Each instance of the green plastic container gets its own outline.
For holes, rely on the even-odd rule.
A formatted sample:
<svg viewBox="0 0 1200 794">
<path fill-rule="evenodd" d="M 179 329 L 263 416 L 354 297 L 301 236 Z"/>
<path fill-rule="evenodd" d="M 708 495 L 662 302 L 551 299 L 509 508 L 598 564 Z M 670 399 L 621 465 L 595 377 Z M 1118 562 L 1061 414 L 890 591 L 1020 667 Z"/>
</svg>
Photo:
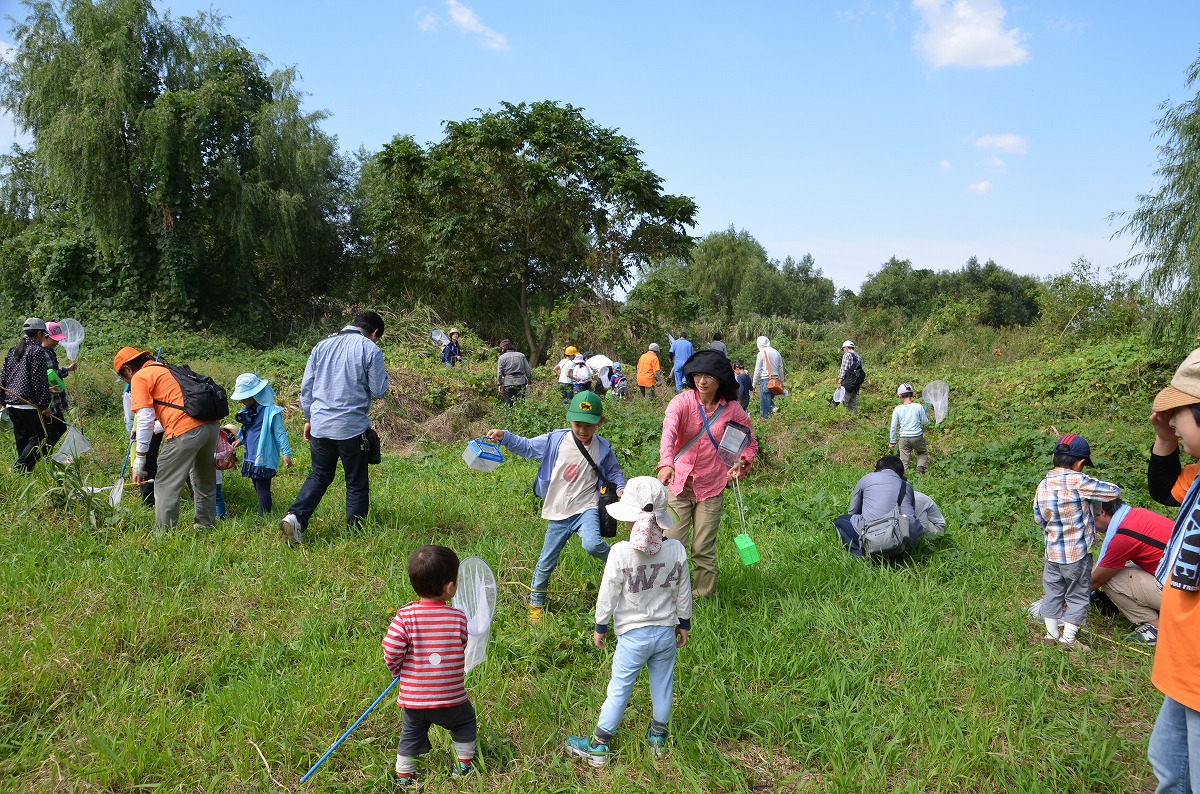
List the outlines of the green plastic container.
<svg viewBox="0 0 1200 794">
<path fill-rule="evenodd" d="M 760 556 L 755 543 L 746 532 L 734 537 L 735 544 L 743 564 L 749 566 L 759 562 Z"/>
</svg>

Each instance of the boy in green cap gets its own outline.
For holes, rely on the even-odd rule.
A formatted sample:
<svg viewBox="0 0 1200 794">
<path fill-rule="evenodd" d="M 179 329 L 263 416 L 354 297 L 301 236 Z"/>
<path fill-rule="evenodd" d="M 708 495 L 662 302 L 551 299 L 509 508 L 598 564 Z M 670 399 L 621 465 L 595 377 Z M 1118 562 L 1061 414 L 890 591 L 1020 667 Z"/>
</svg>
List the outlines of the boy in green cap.
<svg viewBox="0 0 1200 794">
<path fill-rule="evenodd" d="M 500 429 L 490 429 L 487 438 L 522 457 L 541 461 L 534 483 L 534 493 L 545 501 L 540 515 L 548 521 L 543 547 L 533 574 L 529 612 L 530 622 L 540 623 L 545 607 L 549 579 L 558 562 L 562 550 L 572 534 L 578 534 L 585 550 L 603 563 L 607 560 L 610 545 L 601 537 L 598 497 L 602 479 L 616 484 L 618 496 L 623 492 L 626 480 L 609 443 L 596 433 L 603 421 L 601 396 L 589 391 L 583 391 L 573 396 L 566 416 L 571 428 L 555 430 L 531 439 Z"/>
</svg>

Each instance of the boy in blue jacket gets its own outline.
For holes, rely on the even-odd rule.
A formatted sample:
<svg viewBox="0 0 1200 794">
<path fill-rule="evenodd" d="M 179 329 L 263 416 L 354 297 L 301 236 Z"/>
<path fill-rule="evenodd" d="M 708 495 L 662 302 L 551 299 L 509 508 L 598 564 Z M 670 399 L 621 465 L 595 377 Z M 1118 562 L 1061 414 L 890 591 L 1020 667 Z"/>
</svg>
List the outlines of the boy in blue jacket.
<svg viewBox="0 0 1200 794">
<path fill-rule="evenodd" d="M 609 443 L 596 433 L 603 421 L 601 396 L 588 390 L 574 395 L 566 415 L 571 428 L 555 430 L 531 439 L 500 429 L 490 429 L 486 435 L 489 440 L 502 445 L 519 456 L 541 461 L 534 483 L 534 493 L 545 501 L 540 515 L 548 521 L 543 547 L 533 575 L 529 613 L 531 623 L 540 623 L 545 607 L 548 583 L 563 548 L 572 534 L 578 534 L 585 551 L 603 563 L 609 555 L 609 544 L 601 537 L 598 497 L 601 480 L 584 454 L 585 449 L 605 480 L 616 484 L 618 496 L 623 492 L 626 480 Z"/>
</svg>

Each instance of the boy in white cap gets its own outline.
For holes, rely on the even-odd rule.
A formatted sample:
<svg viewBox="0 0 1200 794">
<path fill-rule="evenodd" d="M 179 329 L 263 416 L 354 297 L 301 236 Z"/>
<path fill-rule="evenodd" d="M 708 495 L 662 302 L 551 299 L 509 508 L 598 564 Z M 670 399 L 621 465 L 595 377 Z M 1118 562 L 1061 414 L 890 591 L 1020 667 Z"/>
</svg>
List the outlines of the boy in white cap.
<svg viewBox="0 0 1200 794">
<path fill-rule="evenodd" d="M 899 455 L 907 472 L 913 451 L 917 452 L 917 474 L 924 474 L 928 463 L 927 448 L 922 431 L 929 420 L 925 405 L 913 401 L 914 389 L 910 383 L 901 383 L 897 390 L 897 394 L 902 403 L 893 409 L 889 434 L 889 448 L 893 448 L 899 443 Z"/>
<path fill-rule="evenodd" d="M 692 610 L 692 596 L 686 552 L 680 541 L 663 537 L 663 530 L 673 526 L 666 488 L 654 477 L 642 476 L 629 479 L 620 502 L 606 506 L 613 518 L 632 523 L 629 540 L 616 543 L 608 556 L 598 594 L 593 642 L 597 648 L 604 649 L 610 618 L 618 636 L 609 685 L 594 733 L 589 737 L 569 735 L 564 746 L 568 753 L 598 767 L 608 763 L 609 742 L 620 726 L 633 686 L 644 667 L 648 672 L 652 703 L 652 719 L 646 739 L 656 757 L 665 749 L 673 692 L 673 676 L 677 649 L 686 646 Z"/>
</svg>

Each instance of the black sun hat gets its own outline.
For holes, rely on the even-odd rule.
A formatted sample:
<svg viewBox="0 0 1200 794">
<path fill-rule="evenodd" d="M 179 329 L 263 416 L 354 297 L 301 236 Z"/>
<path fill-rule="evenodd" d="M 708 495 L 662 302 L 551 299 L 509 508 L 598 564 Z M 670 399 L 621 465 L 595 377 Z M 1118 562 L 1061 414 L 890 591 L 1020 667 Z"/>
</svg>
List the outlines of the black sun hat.
<svg viewBox="0 0 1200 794">
<path fill-rule="evenodd" d="M 736 401 L 738 394 L 737 382 L 730 362 L 727 356 L 719 351 L 710 349 L 703 349 L 693 354 L 684 364 L 683 372 L 689 386 L 695 389 L 694 378 L 695 374 L 707 374 L 717 378 L 720 383 L 717 393 L 719 397 L 729 401 Z"/>
</svg>

